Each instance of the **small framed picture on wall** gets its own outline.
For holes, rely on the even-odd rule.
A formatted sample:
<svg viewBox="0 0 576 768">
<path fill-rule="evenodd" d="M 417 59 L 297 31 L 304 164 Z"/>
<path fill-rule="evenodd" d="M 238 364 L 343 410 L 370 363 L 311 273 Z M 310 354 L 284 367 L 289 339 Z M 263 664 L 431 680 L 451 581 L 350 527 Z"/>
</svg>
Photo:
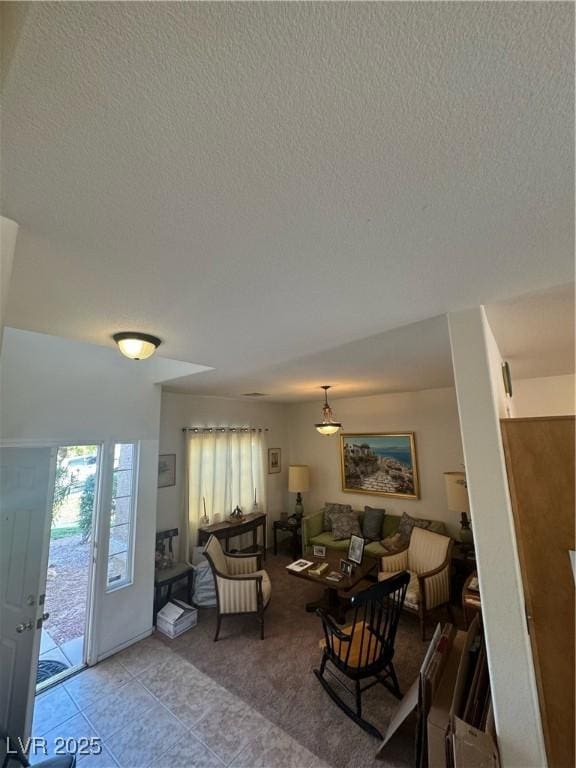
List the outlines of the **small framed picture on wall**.
<svg viewBox="0 0 576 768">
<path fill-rule="evenodd" d="M 268 448 L 268 474 L 281 473 L 281 448 Z"/>
<path fill-rule="evenodd" d="M 163 455 L 159 455 L 158 474 L 158 487 L 169 487 L 175 485 L 176 475 L 176 454 L 165 454 Z"/>
</svg>

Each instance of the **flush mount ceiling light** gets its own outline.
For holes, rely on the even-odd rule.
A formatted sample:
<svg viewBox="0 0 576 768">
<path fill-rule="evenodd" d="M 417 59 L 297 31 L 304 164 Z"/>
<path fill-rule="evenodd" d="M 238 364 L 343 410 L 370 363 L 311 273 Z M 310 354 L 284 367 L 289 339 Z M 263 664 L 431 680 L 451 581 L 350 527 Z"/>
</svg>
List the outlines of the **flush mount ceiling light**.
<svg viewBox="0 0 576 768">
<path fill-rule="evenodd" d="M 128 358 L 135 360 L 142 360 L 150 357 L 161 343 L 160 339 L 154 336 L 142 333 L 134 332 L 121 332 L 113 335 L 112 337 L 117 344 L 121 353 Z"/>
<path fill-rule="evenodd" d="M 322 409 L 322 423 L 316 423 L 315 426 L 318 432 L 323 435 L 332 435 L 338 432 L 342 425 L 341 423 L 334 420 L 332 410 L 328 403 L 327 396 L 327 391 L 331 388 L 330 385 L 324 385 L 321 387 L 325 392 L 325 402 Z"/>
</svg>

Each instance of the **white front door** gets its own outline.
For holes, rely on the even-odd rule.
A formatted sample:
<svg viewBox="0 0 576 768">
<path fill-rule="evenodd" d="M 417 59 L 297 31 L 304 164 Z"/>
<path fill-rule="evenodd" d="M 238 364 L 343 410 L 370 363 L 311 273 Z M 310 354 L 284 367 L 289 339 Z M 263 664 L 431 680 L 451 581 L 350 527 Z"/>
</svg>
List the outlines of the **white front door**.
<svg viewBox="0 0 576 768">
<path fill-rule="evenodd" d="M 42 622 L 50 524 L 56 459 L 56 449 L 48 447 L 0 447 L 0 727 L 15 737 L 29 737 L 31 727 Z"/>
</svg>

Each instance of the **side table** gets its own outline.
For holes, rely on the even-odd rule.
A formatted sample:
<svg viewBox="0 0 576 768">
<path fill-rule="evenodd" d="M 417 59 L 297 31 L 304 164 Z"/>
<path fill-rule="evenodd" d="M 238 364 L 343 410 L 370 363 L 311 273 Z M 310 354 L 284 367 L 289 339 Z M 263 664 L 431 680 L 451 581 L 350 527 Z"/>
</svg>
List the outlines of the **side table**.
<svg viewBox="0 0 576 768">
<path fill-rule="evenodd" d="M 301 550 L 302 546 L 301 541 L 301 523 L 297 521 L 290 522 L 290 519 L 285 520 L 276 520 L 273 524 L 274 550 L 274 555 L 277 555 L 278 551 L 277 531 L 287 532 L 291 534 L 291 552 L 294 559 L 298 559 L 301 555 Z"/>
<path fill-rule="evenodd" d="M 481 600 L 479 590 L 475 589 L 471 589 L 471 582 L 475 579 L 477 582 L 477 573 L 473 572 L 467 579 L 462 590 L 462 607 L 464 618 L 465 627 L 467 630 L 476 613 L 481 613 Z"/>
<path fill-rule="evenodd" d="M 473 554 L 473 550 L 456 542 L 452 549 L 451 568 L 451 604 L 460 606 L 461 602 L 462 589 L 464 584 L 470 575 L 476 571 L 476 558 L 468 555 Z"/>
<path fill-rule="evenodd" d="M 245 549 L 244 552 L 261 553 L 265 561 L 266 557 L 267 537 L 266 531 L 267 529 L 267 517 L 266 513 L 249 513 L 240 521 L 231 522 L 229 521 L 220 522 L 199 528 L 198 533 L 198 540 L 199 546 L 205 545 L 209 539 L 211 535 L 225 542 L 224 550 L 229 553 L 231 552 L 229 544 L 230 539 L 252 531 L 252 546 L 249 550 Z M 258 528 L 262 528 L 262 544 L 258 545 Z"/>
<path fill-rule="evenodd" d="M 194 567 L 185 563 L 176 563 L 168 568 L 161 570 L 156 569 L 154 583 L 155 590 L 154 603 L 154 613 L 153 611 L 154 625 L 156 622 L 156 614 L 171 598 L 173 584 L 181 580 L 186 579 L 187 583 L 187 592 L 188 604 L 192 605 L 194 572 Z M 167 586 L 167 594 L 165 602 L 162 604 L 162 589 Z"/>
</svg>

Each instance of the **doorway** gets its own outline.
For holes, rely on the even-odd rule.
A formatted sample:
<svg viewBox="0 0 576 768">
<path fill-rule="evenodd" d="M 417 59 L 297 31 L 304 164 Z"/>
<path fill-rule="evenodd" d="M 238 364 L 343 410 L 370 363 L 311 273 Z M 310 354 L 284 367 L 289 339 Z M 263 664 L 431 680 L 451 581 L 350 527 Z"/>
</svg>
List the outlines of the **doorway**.
<svg viewBox="0 0 576 768">
<path fill-rule="evenodd" d="M 49 615 L 43 622 L 36 684 L 39 691 L 61 680 L 85 666 L 90 628 L 93 575 L 93 534 L 100 461 L 100 446 L 95 444 L 60 446 L 57 452 L 45 596 L 45 613 Z"/>
</svg>

